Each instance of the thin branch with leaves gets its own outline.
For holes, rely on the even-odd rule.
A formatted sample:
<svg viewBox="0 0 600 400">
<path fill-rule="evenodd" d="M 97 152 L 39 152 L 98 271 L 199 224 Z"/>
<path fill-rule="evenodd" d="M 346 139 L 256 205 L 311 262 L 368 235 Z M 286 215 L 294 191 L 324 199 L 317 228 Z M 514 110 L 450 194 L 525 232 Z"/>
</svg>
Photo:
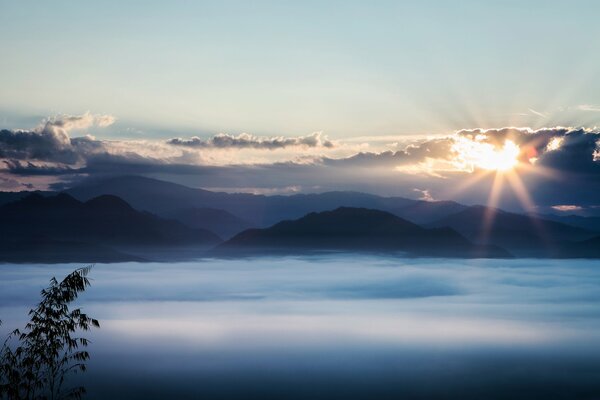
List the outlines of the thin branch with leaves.
<svg viewBox="0 0 600 400">
<path fill-rule="evenodd" d="M 71 310 L 68 306 L 91 284 L 87 277 L 92 266 L 75 270 L 59 282 L 54 277 L 50 281 L 50 286 L 41 291 L 42 300 L 29 313 L 30 320 L 22 331 L 17 329 L 11 332 L 3 344 L 0 354 L 0 398 L 14 400 L 27 399 L 46 400 L 69 399 L 80 399 L 85 393 L 85 388 L 81 386 L 65 388 L 66 381 L 69 375 L 87 370 L 85 362 L 91 357 L 84 349 L 89 345 L 89 339 L 72 336 L 79 331 L 87 331 L 94 327 L 99 327 L 99 322 L 84 313 L 78 308 Z"/>
</svg>

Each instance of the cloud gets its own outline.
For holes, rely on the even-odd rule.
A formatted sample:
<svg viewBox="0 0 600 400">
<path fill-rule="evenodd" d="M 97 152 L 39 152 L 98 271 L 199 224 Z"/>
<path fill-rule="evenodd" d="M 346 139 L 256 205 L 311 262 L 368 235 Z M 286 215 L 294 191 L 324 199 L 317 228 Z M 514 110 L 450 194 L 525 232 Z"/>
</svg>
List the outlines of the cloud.
<svg viewBox="0 0 600 400">
<path fill-rule="evenodd" d="M 5 191 L 29 190 L 35 187 L 31 184 L 19 182 L 19 181 L 13 178 L 9 177 L 4 177 L 0 176 L 0 190 Z"/>
<path fill-rule="evenodd" d="M 546 118 L 548 115 L 544 113 L 537 111 L 531 108 L 529 108 L 529 112 L 537 116 L 544 118 Z"/>
<path fill-rule="evenodd" d="M 565 212 L 577 211 L 582 210 L 582 207 L 577 205 L 555 205 L 551 207 L 551 208 L 558 211 Z"/>
<path fill-rule="evenodd" d="M 531 159 L 535 159 L 536 166 L 544 166 L 559 172 L 594 173 L 600 172 L 600 165 L 596 160 L 595 154 L 599 151 L 600 131 L 580 128 L 568 128 L 564 127 L 544 128 L 537 130 L 532 130 L 528 128 L 516 128 L 511 127 L 507 128 L 482 130 L 484 129 L 463 130 L 456 132 L 458 136 L 484 141 L 500 148 L 506 140 L 510 140 L 518 145 L 520 149 L 520 160 L 529 164 Z"/>
<path fill-rule="evenodd" d="M 42 122 L 38 127 L 31 130 L 0 130 L 0 159 L 21 160 L 29 161 L 33 160 L 57 162 L 67 164 L 74 164 L 82 160 L 82 156 L 93 147 L 97 148 L 103 147 L 101 143 L 90 136 L 71 139 L 70 132 L 77 130 L 83 130 L 94 126 L 105 127 L 111 125 L 115 121 L 114 117 L 107 115 L 94 115 L 87 113 L 79 116 L 72 116 L 64 115 L 50 118 Z"/>
<path fill-rule="evenodd" d="M 433 159 L 448 160 L 451 156 L 451 147 L 454 142 L 451 137 L 446 137 L 442 138 L 438 138 L 418 140 L 406 145 L 404 149 L 396 151 L 370 152 L 361 152 L 349 157 L 335 159 L 331 158 L 323 158 L 324 164 L 336 166 L 356 167 L 371 168 L 376 167 L 393 168 L 404 165 L 421 163 L 427 159 Z"/>
<path fill-rule="evenodd" d="M 94 126 L 105 127 L 112 125 L 116 120 L 114 116 L 108 115 L 96 115 L 86 112 L 85 114 L 77 116 L 67 115 L 60 115 L 47 119 L 43 124 L 42 132 L 43 131 L 61 130 L 65 132 L 69 132 L 75 130 L 81 130 L 90 128 Z"/>
<path fill-rule="evenodd" d="M 435 201 L 429 190 L 423 189 L 414 188 L 413 191 L 419 193 L 420 195 L 419 200 L 428 201 Z"/>
<path fill-rule="evenodd" d="M 599 112 L 600 112 L 600 105 L 583 104 L 575 107 L 577 109 L 582 111 Z"/>
<path fill-rule="evenodd" d="M 289 187 L 299 191 L 353 190 L 426 199 L 450 199 L 472 203 L 486 202 L 489 195 L 491 177 L 479 181 L 472 187 L 458 191 L 474 169 L 463 166 L 459 143 L 472 141 L 501 149 L 508 139 L 519 146 L 519 161 L 545 173 L 536 175 L 523 169 L 521 177 L 536 205 L 549 207 L 564 204 L 576 204 L 586 207 L 597 204 L 600 191 L 600 131 L 580 128 L 553 127 L 534 130 L 527 128 L 472 129 L 459 131 L 444 137 L 418 137 L 398 145 L 397 137 L 390 138 L 390 142 L 356 146 L 343 141 L 333 143 L 320 133 L 299 137 L 257 137 L 245 134 L 234 136 L 221 134 L 208 139 L 134 140 L 101 140 L 85 134 L 85 129 L 112 124 L 115 118 L 87 113 L 81 116 L 65 116 L 50 118 L 32 130 L 0 130 L 0 172 L 19 181 L 39 182 L 43 179 L 56 185 L 68 184 L 87 177 L 130 174 L 146 175 L 175 181 L 195 187 L 220 188 L 233 191 L 248 188 L 264 193 L 286 192 Z M 507 193 L 501 200 L 501 206 L 512 202 Z M 332 151 L 315 153 L 314 148 L 328 149 L 335 146 Z M 86 136 L 71 137 L 77 131 Z M 275 153 L 269 150 L 289 148 Z"/>
<path fill-rule="evenodd" d="M 202 139 L 198 137 L 193 137 L 189 139 L 174 138 L 167 141 L 168 144 L 179 146 L 184 146 L 196 148 L 241 149 L 265 149 L 270 150 L 281 149 L 300 146 L 309 147 L 320 147 L 331 148 L 335 145 L 320 132 L 316 132 L 310 135 L 297 137 L 259 137 L 245 133 L 240 134 L 236 136 L 222 133 L 214 136 L 208 139 Z"/>
</svg>

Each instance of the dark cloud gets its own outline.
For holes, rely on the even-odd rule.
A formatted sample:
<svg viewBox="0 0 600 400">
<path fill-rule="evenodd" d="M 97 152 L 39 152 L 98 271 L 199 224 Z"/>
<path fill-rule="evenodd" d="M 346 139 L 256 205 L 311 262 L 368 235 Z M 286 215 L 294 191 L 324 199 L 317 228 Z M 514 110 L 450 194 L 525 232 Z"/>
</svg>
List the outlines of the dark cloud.
<svg viewBox="0 0 600 400">
<path fill-rule="evenodd" d="M 597 159 L 598 142 L 600 139 L 600 133 L 596 132 L 586 132 L 582 130 L 568 132 L 561 137 L 562 141 L 557 149 L 544 153 L 539 161 L 540 165 L 548 166 L 556 170 L 571 173 L 579 173 L 596 175 L 600 174 L 600 163 Z"/>
<path fill-rule="evenodd" d="M 272 150 L 298 146 L 311 147 L 322 147 L 331 148 L 335 145 L 321 133 L 317 132 L 307 136 L 295 137 L 259 137 L 244 133 L 236 136 L 227 134 L 219 134 L 207 139 L 202 139 L 198 137 L 193 137 L 189 139 L 175 138 L 168 140 L 167 143 L 172 145 L 199 148 L 211 148 L 226 149 L 230 148 L 241 149 L 247 148 Z"/>
<path fill-rule="evenodd" d="M 541 208 L 548 208 L 557 204 L 568 204 L 583 207 L 594 207 L 600 204 L 600 161 L 598 155 L 598 149 L 600 138 L 600 131 L 594 130 L 558 127 L 535 130 L 516 128 L 508 128 L 485 130 L 465 130 L 458 132 L 459 136 L 474 138 L 479 135 L 483 135 L 483 140 L 498 146 L 502 146 L 505 140 L 510 140 L 519 145 L 521 152 L 520 156 L 521 162 L 533 164 L 532 172 L 521 171 L 520 175 L 526 189 L 534 204 Z M 500 204 L 505 207 L 508 200 L 502 198 Z M 472 192 L 466 191 L 463 198 L 469 196 Z"/>
<path fill-rule="evenodd" d="M 80 129 L 85 129 L 95 126 L 108 126 L 114 122 L 114 118 L 106 115 L 94 115 L 87 113 L 80 116 L 59 116 L 46 120 L 37 128 L 30 130 L 0 130 L 0 158 L 4 159 L 28 161 L 32 160 L 54 162 L 66 164 L 74 164 L 83 160 L 88 152 L 102 148 L 102 143 L 90 137 L 71 138 L 69 132 Z"/>
<path fill-rule="evenodd" d="M 560 172 L 590 173 L 595 174 L 599 173 L 600 163 L 597 161 L 600 137 L 600 131 L 559 127 L 555 128 L 545 128 L 534 131 L 522 128 L 508 128 L 484 130 L 467 130 L 459 131 L 457 135 L 473 138 L 479 135 L 486 136 L 482 140 L 500 147 L 507 140 L 511 140 L 521 148 L 521 160 L 527 162 L 531 159 L 536 159 L 536 164 L 550 168 Z"/>
<path fill-rule="evenodd" d="M 53 176 L 68 175 L 74 173 L 77 169 L 67 166 L 60 166 L 40 164 L 34 163 L 36 162 L 15 160 L 5 160 L 3 161 L 6 171 L 14 175 L 29 176 Z"/>
<path fill-rule="evenodd" d="M 131 174 L 147 175 L 175 181 L 197 187 L 232 189 L 249 188 L 279 189 L 293 186 L 306 190 L 355 190 L 384 194 L 457 200 L 469 203 L 487 202 L 493 174 L 469 188 L 455 192 L 469 175 L 466 171 L 446 169 L 437 173 L 419 173 L 419 165 L 435 160 L 451 166 L 456 157 L 457 138 L 485 142 L 500 147 L 509 139 L 521 148 L 521 161 L 546 170 L 543 175 L 522 171 L 521 177 L 535 204 L 541 206 L 564 204 L 579 206 L 594 206 L 600 204 L 600 151 L 598 147 L 600 132 L 582 129 L 554 128 L 535 130 L 516 128 L 484 130 L 462 130 L 451 136 L 416 141 L 394 151 L 364 152 L 341 158 L 323 157 L 309 160 L 226 166 L 202 165 L 197 149 L 279 149 L 293 146 L 316 147 L 332 147 L 332 143 L 320 134 L 291 138 L 259 138 L 248 135 L 218 135 L 208 139 L 171 139 L 168 144 L 161 142 L 107 142 L 87 136 L 71 138 L 68 132 L 95 124 L 107 124 L 111 120 L 89 115 L 49 120 L 35 129 L 24 131 L 0 130 L 0 169 L 17 180 L 0 183 L 5 190 L 12 185 L 17 187 L 24 176 L 50 177 L 57 186 L 72 183 L 85 177 Z M 501 198 L 501 206 L 518 205 L 517 199 L 506 190 L 506 197 Z"/>
<path fill-rule="evenodd" d="M 0 130 L 0 158 L 23 160 L 39 160 L 61 162 L 71 164 L 79 161 L 79 156 L 71 144 L 69 137 L 52 131 L 20 131 Z"/>
</svg>

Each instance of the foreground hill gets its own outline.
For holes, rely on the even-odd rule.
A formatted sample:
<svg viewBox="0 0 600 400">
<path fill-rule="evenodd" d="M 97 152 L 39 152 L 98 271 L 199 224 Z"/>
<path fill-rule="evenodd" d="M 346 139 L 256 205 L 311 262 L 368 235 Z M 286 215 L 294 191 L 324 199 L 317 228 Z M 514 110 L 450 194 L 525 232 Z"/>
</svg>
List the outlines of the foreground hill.
<svg viewBox="0 0 600 400">
<path fill-rule="evenodd" d="M 128 259 L 139 259 L 139 256 L 125 257 L 122 252 L 129 253 L 128 249 L 190 245 L 207 247 L 220 243 L 220 238 L 209 231 L 190 228 L 176 221 L 166 220 L 147 213 L 139 212 L 117 197 L 107 195 L 98 197 L 85 202 L 81 202 L 67 194 L 45 197 L 38 194 L 34 194 L 20 200 L 0 206 L 0 222 L 2 229 L 0 236 L 4 249 L 0 254 L 0 258 L 9 259 L 15 255 L 9 257 L 10 249 L 15 249 L 12 253 L 19 253 L 16 249 L 25 249 L 29 243 L 29 251 L 22 254 L 25 259 L 35 257 L 39 259 L 46 255 L 53 260 L 64 252 L 64 260 L 72 260 L 75 254 L 80 254 L 89 251 L 90 260 L 100 253 L 107 254 L 105 258 Z"/>
<path fill-rule="evenodd" d="M 285 196 L 269 196 L 241 193 L 212 192 L 207 190 L 190 188 L 182 185 L 139 176 L 121 176 L 85 182 L 66 191 L 76 198 L 83 201 L 105 194 L 111 194 L 122 198 L 137 209 L 144 210 L 163 216 L 170 217 L 180 210 L 199 208 L 224 210 L 255 227 L 267 227 L 283 220 L 300 218 L 308 213 L 330 210 L 343 206 L 348 207 L 359 207 L 384 210 L 419 224 L 428 223 L 466 208 L 466 206 L 450 201 L 429 202 L 398 197 L 386 197 L 356 192 L 330 192 L 311 194 L 300 194 Z M 217 219 L 218 214 L 210 217 Z"/>
<path fill-rule="evenodd" d="M 427 226 L 432 227 L 450 227 L 474 242 L 482 244 L 492 244 L 504 247 L 516 255 L 527 256 L 561 256 L 560 252 L 567 242 L 575 242 L 592 238 L 597 233 L 558 222 L 546 220 L 533 216 L 524 215 L 507 212 L 497 209 L 481 206 L 473 206 L 454 214 L 443 218 Z"/>
<path fill-rule="evenodd" d="M 317 213 L 311 213 L 297 220 L 280 222 L 269 228 L 246 230 L 218 246 L 214 253 L 222 255 L 246 254 L 297 253 L 317 251 L 342 251 L 395 252 L 423 256 L 480 257 L 510 257 L 509 253 L 495 246 L 476 246 L 450 228 L 434 229 L 426 229 L 387 212 L 362 208 L 339 207 L 335 210 Z"/>
</svg>

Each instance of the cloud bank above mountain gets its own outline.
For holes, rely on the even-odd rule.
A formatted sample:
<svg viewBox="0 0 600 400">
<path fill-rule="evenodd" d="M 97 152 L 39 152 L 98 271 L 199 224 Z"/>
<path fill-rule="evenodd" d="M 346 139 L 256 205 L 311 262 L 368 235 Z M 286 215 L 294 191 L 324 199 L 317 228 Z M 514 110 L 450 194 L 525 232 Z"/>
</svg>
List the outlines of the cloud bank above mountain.
<svg viewBox="0 0 600 400">
<path fill-rule="evenodd" d="M 49 118 L 30 130 L 0 130 L 0 184 L 3 190 L 21 190 L 30 188 L 61 187 L 87 178 L 119 174 L 140 174 L 164 178 L 193 186 L 234 191 L 247 190 L 274 192 L 292 187 L 297 191 L 356 190 L 419 198 L 426 192 L 428 199 L 453 199 L 471 202 L 486 202 L 494 176 L 485 177 L 473 187 L 457 190 L 482 168 L 468 150 L 480 146 L 499 150 L 509 141 L 518 146 L 518 160 L 523 169 L 521 177 L 528 188 L 536 205 L 547 206 L 566 204 L 587 207 L 598 205 L 600 189 L 600 131 L 593 129 L 556 127 L 534 130 L 527 128 L 474 129 L 457 131 L 448 135 L 406 139 L 402 144 L 395 140 L 353 141 L 340 139 L 333 141 L 320 132 L 298 137 L 218 134 L 207 138 L 193 137 L 189 139 L 151 140 L 101 139 L 87 134 L 88 129 L 110 126 L 116 121 L 112 116 L 87 113 L 79 116 L 64 115 Z M 512 197 L 507 193 L 501 200 L 509 204 Z"/>
</svg>

